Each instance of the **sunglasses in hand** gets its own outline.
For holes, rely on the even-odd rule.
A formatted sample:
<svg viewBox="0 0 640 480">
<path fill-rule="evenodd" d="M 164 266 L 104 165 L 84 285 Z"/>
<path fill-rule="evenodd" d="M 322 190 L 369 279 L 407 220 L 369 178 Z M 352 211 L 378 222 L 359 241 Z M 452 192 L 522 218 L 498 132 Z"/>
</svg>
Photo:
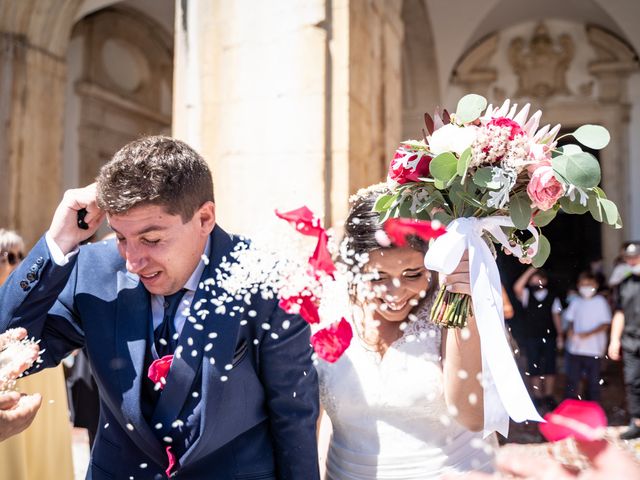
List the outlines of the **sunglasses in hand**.
<svg viewBox="0 0 640 480">
<path fill-rule="evenodd" d="M 3 251 L 5 252 L 0 252 L 0 262 L 6 262 L 13 266 L 24 259 L 24 255 L 22 252 L 18 252 L 17 254 L 13 252 L 9 252 Z"/>
</svg>

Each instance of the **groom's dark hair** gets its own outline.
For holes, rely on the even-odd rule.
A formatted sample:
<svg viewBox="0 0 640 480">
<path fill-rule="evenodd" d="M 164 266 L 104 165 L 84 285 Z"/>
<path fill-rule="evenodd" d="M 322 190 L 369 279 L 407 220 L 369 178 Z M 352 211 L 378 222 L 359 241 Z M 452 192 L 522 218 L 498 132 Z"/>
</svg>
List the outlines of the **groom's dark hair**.
<svg viewBox="0 0 640 480">
<path fill-rule="evenodd" d="M 184 223 L 190 220 L 198 208 L 208 201 L 214 201 L 212 176 L 207 164 L 199 154 L 184 142 L 166 136 L 148 136 L 131 142 L 119 150 L 108 163 L 102 167 L 97 178 L 97 203 L 100 208 L 111 214 L 122 214 L 137 206 L 146 205 L 158 205 L 164 207 L 172 215 L 180 214 Z"/>
</svg>

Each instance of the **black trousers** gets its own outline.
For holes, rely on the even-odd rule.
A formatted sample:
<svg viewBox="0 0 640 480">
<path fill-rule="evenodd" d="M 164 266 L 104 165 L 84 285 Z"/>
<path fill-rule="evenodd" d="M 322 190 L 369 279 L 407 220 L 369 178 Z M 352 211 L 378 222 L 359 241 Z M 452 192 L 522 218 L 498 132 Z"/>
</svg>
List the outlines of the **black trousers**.
<svg viewBox="0 0 640 480">
<path fill-rule="evenodd" d="M 638 349 L 630 350 L 623 348 L 624 382 L 625 382 L 627 397 L 629 413 L 632 418 L 640 419 L 640 352 Z"/>
<path fill-rule="evenodd" d="M 578 398 L 580 383 L 581 379 L 585 378 L 585 392 L 582 399 L 594 401 L 599 401 L 601 388 L 599 382 L 601 378 L 600 372 L 601 360 L 595 357 L 580 355 L 575 355 L 567 352 L 565 358 L 566 364 L 565 366 L 567 378 L 567 386 L 565 394 L 565 398 Z"/>
</svg>

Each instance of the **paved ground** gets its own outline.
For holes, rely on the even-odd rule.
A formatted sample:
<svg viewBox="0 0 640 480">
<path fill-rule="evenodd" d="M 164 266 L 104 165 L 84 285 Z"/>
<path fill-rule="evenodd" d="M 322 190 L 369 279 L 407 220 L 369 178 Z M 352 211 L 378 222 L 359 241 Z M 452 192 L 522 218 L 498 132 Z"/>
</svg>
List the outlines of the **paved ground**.
<svg viewBox="0 0 640 480">
<path fill-rule="evenodd" d="M 632 452 L 640 459 L 640 440 L 625 442 L 618 439 L 619 432 L 624 430 L 629 421 L 625 406 L 625 400 L 621 366 L 619 362 L 605 361 L 603 371 L 602 404 L 607 414 L 610 426 L 606 435 L 611 441 Z M 563 443 L 552 445 L 545 443 L 543 438 L 540 434 L 536 423 L 522 424 L 516 424 L 511 422 L 509 440 L 502 439 L 502 448 L 524 455 L 547 455 L 550 451 L 556 453 L 564 447 Z M 73 440 L 73 451 L 76 480 L 84 479 L 89 458 L 88 436 L 85 429 L 74 429 Z M 557 381 L 557 397 L 562 399 L 564 386 L 564 375 L 559 375 Z M 563 363 L 560 361 L 560 370 Z"/>
</svg>

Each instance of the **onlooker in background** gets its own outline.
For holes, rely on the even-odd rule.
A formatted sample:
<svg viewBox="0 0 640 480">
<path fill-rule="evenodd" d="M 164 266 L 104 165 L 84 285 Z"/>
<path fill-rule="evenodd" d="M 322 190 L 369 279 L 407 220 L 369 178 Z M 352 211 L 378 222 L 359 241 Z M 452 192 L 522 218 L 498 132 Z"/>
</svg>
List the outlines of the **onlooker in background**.
<svg viewBox="0 0 640 480">
<path fill-rule="evenodd" d="M 617 290 L 615 311 L 611 328 L 611 336 L 608 351 L 609 357 L 613 360 L 619 360 L 622 354 L 624 369 L 624 380 L 627 392 L 628 409 L 631 419 L 630 427 L 619 436 L 623 439 L 630 439 L 640 437 L 640 242 L 632 242 L 625 248 L 624 257 L 629 272 L 619 284 Z"/>
<path fill-rule="evenodd" d="M 0 286 L 4 283 L 7 278 L 23 258 L 24 244 L 22 239 L 16 232 L 0 228 Z"/>
<path fill-rule="evenodd" d="M 72 479 L 74 475 L 71 448 L 71 431 L 64 378 L 62 366 L 17 380 L 17 387 L 20 392 L 30 394 L 29 398 L 38 393 L 42 394 L 43 404 L 31 427 L 0 444 L 0 465 L 2 465 L 2 478 L 14 480 L 30 480 L 51 478 L 51 472 L 56 472 L 55 478 L 64 479 Z M 22 238 L 14 231 L 0 229 L 0 285 L 5 282 L 23 282 L 32 283 L 36 277 L 28 275 L 24 278 L 18 278 L 10 275 L 23 258 L 24 244 Z"/>
<path fill-rule="evenodd" d="M 584 398 L 588 400 L 599 401 L 601 388 L 600 381 L 601 357 L 605 354 L 607 346 L 607 333 L 611 320 L 611 311 L 605 297 L 598 293 L 599 284 L 595 275 L 590 272 L 583 272 L 578 276 L 577 285 L 579 296 L 572 300 L 565 312 L 564 316 L 568 323 L 566 349 L 567 353 L 566 358 L 567 387 L 565 393 L 566 398 L 579 398 L 580 381 L 584 378 L 586 385 Z"/>
<path fill-rule="evenodd" d="M 552 410 L 557 405 L 554 396 L 557 351 L 563 347 L 560 313 L 563 307 L 556 295 L 549 289 L 547 273 L 530 266 L 516 281 L 513 288 L 517 298 L 521 302 L 523 309 L 522 327 L 523 331 L 523 345 L 527 359 L 527 367 L 532 389 L 533 399 L 537 406 Z"/>
</svg>

